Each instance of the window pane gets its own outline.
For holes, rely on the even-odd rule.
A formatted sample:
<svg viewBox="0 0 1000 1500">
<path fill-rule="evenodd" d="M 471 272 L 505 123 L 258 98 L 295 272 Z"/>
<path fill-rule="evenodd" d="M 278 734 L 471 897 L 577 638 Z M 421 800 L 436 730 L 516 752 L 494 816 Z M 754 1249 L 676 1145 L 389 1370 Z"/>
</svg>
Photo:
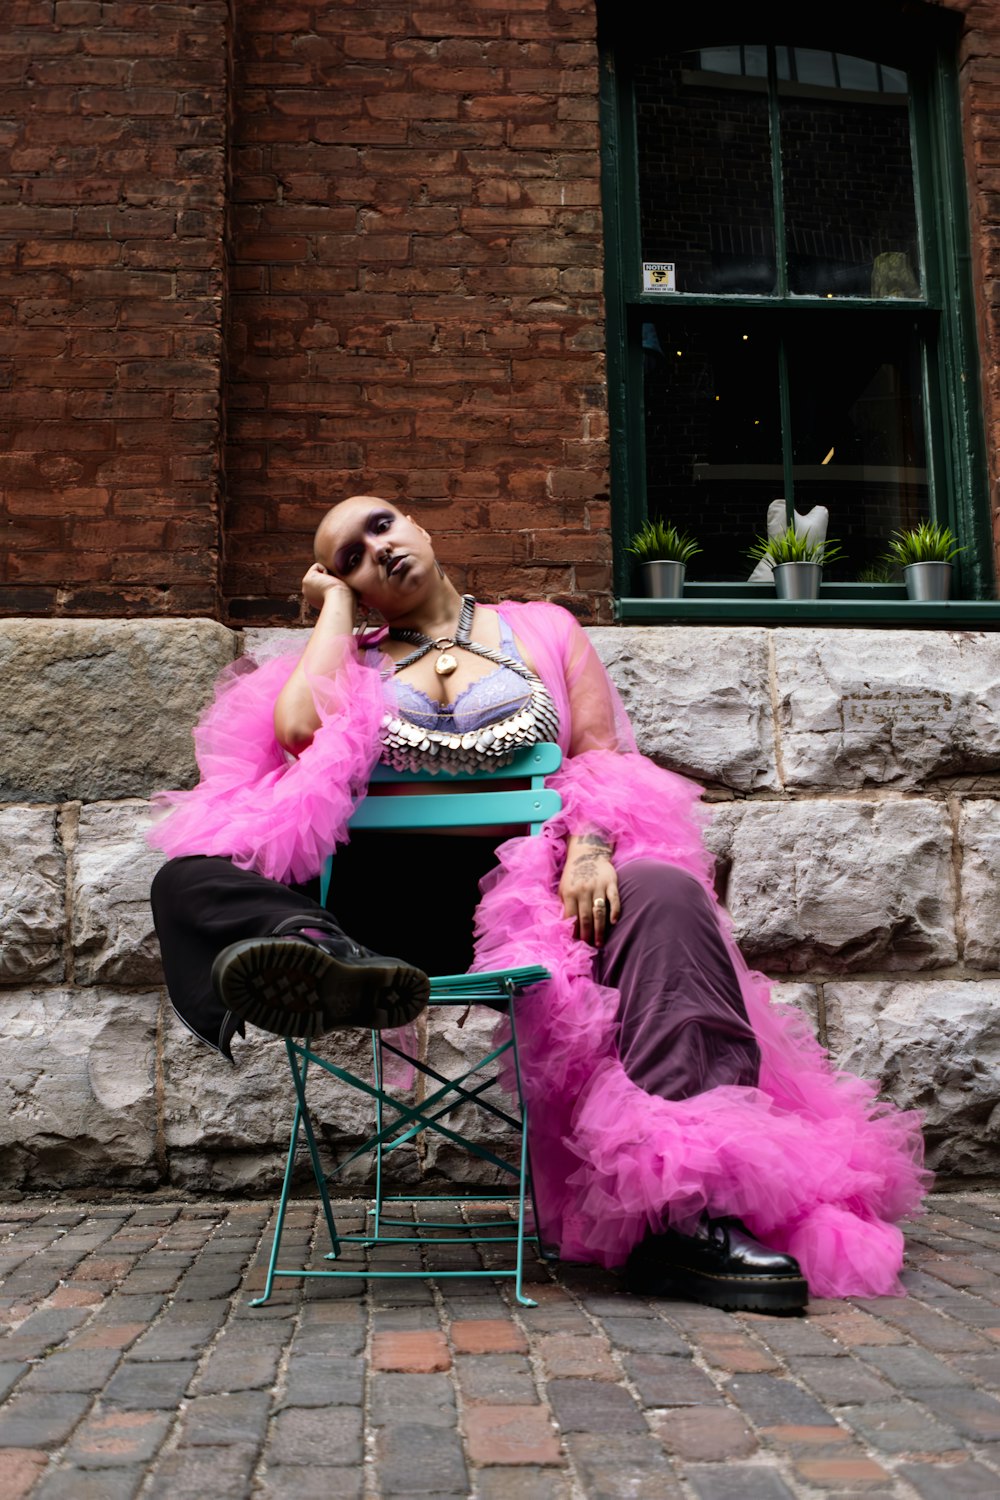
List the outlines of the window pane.
<svg viewBox="0 0 1000 1500">
<path fill-rule="evenodd" d="M 853 581 L 879 559 L 892 532 L 932 515 L 922 406 L 919 338 L 913 327 L 900 328 L 875 314 L 849 316 L 846 326 L 841 318 L 810 316 L 805 329 L 796 324 L 787 346 L 791 405 L 793 468 L 796 510 L 803 514 L 816 504 L 829 508 L 828 536 L 840 540 L 846 557 L 826 570 L 825 577 Z"/>
<path fill-rule="evenodd" d="M 693 533 L 704 550 L 688 567 L 689 580 L 747 581 L 754 566 L 746 554 L 756 536 L 765 532 L 769 505 L 783 493 L 777 348 L 774 335 L 766 332 L 759 317 L 710 312 L 656 311 L 643 309 L 644 390 L 648 512 Z"/>
<path fill-rule="evenodd" d="M 635 83 L 642 259 L 647 262 L 674 262 L 677 292 L 771 293 L 776 283 L 769 121 L 765 79 L 743 77 L 744 52 L 756 67 L 762 48 L 712 48 L 652 59 L 637 66 Z"/>
<path fill-rule="evenodd" d="M 804 85 L 803 58 L 833 60 L 833 54 L 793 51 L 800 81 L 779 85 L 784 199 L 790 292 L 818 296 L 919 297 L 920 275 L 907 94 L 894 91 L 871 92 L 870 99 L 859 99 L 860 68 L 875 66 L 858 59 L 841 59 L 853 81 L 841 90 Z"/>
</svg>

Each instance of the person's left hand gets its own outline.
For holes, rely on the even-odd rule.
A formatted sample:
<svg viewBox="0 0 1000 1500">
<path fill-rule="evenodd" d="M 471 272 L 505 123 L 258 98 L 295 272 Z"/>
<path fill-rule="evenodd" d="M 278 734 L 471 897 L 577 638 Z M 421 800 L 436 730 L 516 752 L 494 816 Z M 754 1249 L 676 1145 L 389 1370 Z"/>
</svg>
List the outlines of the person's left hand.
<svg viewBox="0 0 1000 1500">
<path fill-rule="evenodd" d="M 611 859 L 612 849 L 599 834 L 573 836 L 568 840 L 567 857 L 559 887 L 565 917 L 575 919 L 575 933 L 583 941 L 598 947 L 603 946 L 608 925 L 617 922 L 621 910 L 617 879 Z"/>
</svg>

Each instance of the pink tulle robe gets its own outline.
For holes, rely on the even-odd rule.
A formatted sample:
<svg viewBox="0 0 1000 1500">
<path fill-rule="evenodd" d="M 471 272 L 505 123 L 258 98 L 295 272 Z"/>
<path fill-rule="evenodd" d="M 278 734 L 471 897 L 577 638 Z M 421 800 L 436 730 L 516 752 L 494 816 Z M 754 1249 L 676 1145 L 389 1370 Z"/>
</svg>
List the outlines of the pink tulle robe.
<svg viewBox="0 0 1000 1500">
<path fill-rule="evenodd" d="M 653 1096 L 631 1082 L 616 1054 L 617 992 L 593 981 L 592 949 L 575 939 L 557 896 L 567 834 L 597 827 L 613 836 L 617 866 L 643 856 L 666 860 L 693 875 L 715 901 L 710 858 L 702 845 L 698 787 L 638 755 L 622 706 L 584 632 L 564 610 L 542 603 L 498 606 L 559 709 L 564 765 L 549 782 L 561 792 L 564 807 L 539 836 L 510 838 L 498 851 L 498 869 L 486 878 L 477 915 L 475 968 L 541 962 L 554 977 L 521 997 L 517 1025 L 537 1192 L 545 1237 L 565 1256 L 617 1267 L 650 1227 L 690 1228 L 701 1213 L 738 1215 L 765 1243 L 798 1257 L 814 1296 L 899 1294 L 903 1244 L 897 1220 L 917 1209 L 926 1187 L 919 1116 L 878 1101 L 873 1085 L 833 1068 L 797 1010 L 772 1002 L 766 979 L 746 969 L 721 908 L 718 915 L 762 1057 L 757 1087 L 721 1086 L 676 1102 Z M 293 761 L 275 740 L 272 706 L 298 655 L 230 669 L 194 736 L 203 779 L 195 789 L 161 797 L 170 814 L 155 826 L 152 840 L 169 854 L 221 854 L 282 882 L 314 877 L 329 850 L 347 838 L 346 824 L 379 754 L 378 729 L 393 690 L 347 643 L 335 674 L 311 683 L 323 724 L 309 747 Z"/>
</svg>

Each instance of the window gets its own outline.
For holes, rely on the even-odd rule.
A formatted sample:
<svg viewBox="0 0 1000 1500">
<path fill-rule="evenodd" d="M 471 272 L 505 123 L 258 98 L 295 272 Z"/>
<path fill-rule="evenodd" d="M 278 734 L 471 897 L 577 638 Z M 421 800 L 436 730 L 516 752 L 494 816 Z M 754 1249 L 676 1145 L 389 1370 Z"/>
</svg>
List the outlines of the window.
<svg viewBox="0 0 1000 1500">
<path fill-rule="evenodd" d="M 785 520 L 823 506 L 844 557 L 824 570 L 824 600 L 838 612 L 885 613 L 904 592 L 879 566 L 891 533 L 928 517 L 950 524 L 967 548 L 959 560 L 958 596 L 986 599 L 992 591 L 978 379 L 966 276 L 967 229 L 949 26 L 898 18 L 880 27 L 875 0 L 862 29 L 838 20 L 836 37 L 813 35 L 808 23 L 788 20 L 774 37 L 736 11 L 654 42 L 631 35 L 605 37 L 604 127 L 608 313 L 618 580 L 623 615 L 643 613 L 624 542 L 646 517 L 660 517 L 694 533 L 704 549 L 692 565 L 681 615 L 706 604 L 733 617 L 773 606 L 771 583 L 752 582 L 748 550 L 777 512 Z"/>
</svg>

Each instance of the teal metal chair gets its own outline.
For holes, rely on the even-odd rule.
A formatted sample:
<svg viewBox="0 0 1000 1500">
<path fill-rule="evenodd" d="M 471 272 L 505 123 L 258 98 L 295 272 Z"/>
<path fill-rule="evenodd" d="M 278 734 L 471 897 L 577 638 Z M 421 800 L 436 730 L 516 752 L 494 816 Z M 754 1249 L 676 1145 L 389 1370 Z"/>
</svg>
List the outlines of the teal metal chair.
<svg viewBox="0 0 1000 1500">
<path fill-rule="evenodd" d="M 531 1193 L 526 1110 L 521 1095 L 516 1032 L 516 999 L 527 988 L 550 976 L 542 966 L 528 966 L 504 971 L 431 977 L 430 1009 L 485 1004 L 509 1015 L 509 1038 L 451 1079 L 417 1058 L 408 1058 L 377 1031 L 372 1031 L 373 1077 L 365 1080 L 318 1054 L 308 1042 L 288 1037 L 286 1046 L 296 1103 L 274 1236 L 263 1293 L 251 1305 L 266 1303 L 277 1277 L 394 1279 L 484 1276 L 514 1278 L 516 1299 L 525 1306 L 536 1305 L 522 1290 L 525 1242 L 538 1243 L 537 1228 L 526 1230 L 526 1209 Z M 420 783 L 420 792 L 383 795 L 371 790 L 351 818 L 351 828 L 384 830 L 527 829 L 536 834 L 561 805 L 560 795 L 543 782 L 562 762 L 557 745 L 544 743 L 519 751 L 508 768 L 455 775 L 375 769 L 370 782 L 378 789 Z M 336 1262 L 350 1244 L 372 1253 L 385 1246 L 436 1247 L 449 1244 L 514 1245 L 513 1264 L 489 1269 L 386 1269 L 358 1263 L 320 1269 L 279 1266 L 281 1244 L 298 1146 L 304 1136 L 331 1244 L 326 1260 Z M 510 1192 L 420 1194 L 384 1193 L 386 1163 L 391 1154 L 429 1130 L 495 1168 L 510 1184 Z M 306 1095 L 309 1067 L 320 1069 L 375 1101 L 375 1135 L 324 1171 Z M 357 1158 L 374 1151 L 374 1192 L 368 1227 L 362 1234 L 343 1234 L 337 1230 L 329 1187 Z M 447 1122 L 463 1102 L 508 1126 L 520 1140 L 512 1163 Z M 419 1204 L 497 1202 L 507 1196 L 516 1204 L 516 1223 L 509 1214 L 454 1233 L 456 1218 L 425 1220 Z M 430 1082 L 427 1096 L 419 1103 L 394 1095 L 386 1081 L 385 1052 L 401 1057 Z M 499 1060 L 509 1051 L 518 1094 L 516 1115 L 484 1096 L 497 1081 Z M 417 1205 L 416 1217 L 395 1218 L 396 1205 Z M 321 884 L 321 899 L 326 902 L 330 879 L 329 860 Z M 478 789 L 452 794 L 456 782 L 474 783 Z"/>
</svg>

